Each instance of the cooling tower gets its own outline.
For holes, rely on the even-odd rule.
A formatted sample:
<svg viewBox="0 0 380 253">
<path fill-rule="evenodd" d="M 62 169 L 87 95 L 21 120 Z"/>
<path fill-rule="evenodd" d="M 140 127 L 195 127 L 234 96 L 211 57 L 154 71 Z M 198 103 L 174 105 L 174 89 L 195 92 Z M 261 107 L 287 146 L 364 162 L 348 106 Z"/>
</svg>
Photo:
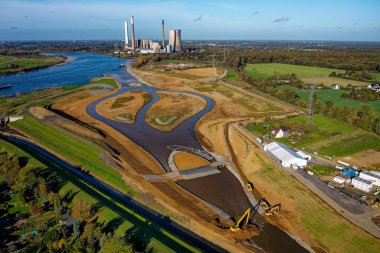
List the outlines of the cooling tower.
<svg viewBox="0 0 380 253">
<path fill-rule="evenodd" d="M 135 40 L 134 25 L 134 18 L 135 17 L 131 16 L 131 44 L 132 50 L 134 53 L 135 49 Z"/>
<path fill-rule="evenodd" d="M 128 30 L 128 22 L 126 21 L 124 22 L 125 28 L 124 26 L 125 30 L 125 48 L 128 48 L 129 47 L 129 43 Z"/>
<path fill-rule="evenodd" d="M 173 30 L 170 30 L 169 33 L 169 45 L 171 45 L 173 52 L 180 52 L 182 51 L 181 36 L 181 30 L 177 29 Z"/>
</svg>

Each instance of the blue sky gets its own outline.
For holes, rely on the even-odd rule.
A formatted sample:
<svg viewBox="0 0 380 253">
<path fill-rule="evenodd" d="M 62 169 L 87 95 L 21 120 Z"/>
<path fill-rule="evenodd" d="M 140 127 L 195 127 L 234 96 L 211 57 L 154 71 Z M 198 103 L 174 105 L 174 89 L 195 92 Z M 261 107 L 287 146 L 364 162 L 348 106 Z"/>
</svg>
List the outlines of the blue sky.
<svg viewBox="0 0 380 253">
<path fill-rule="evenodd" d="M 160 39 L 161 19 L 165 19 L 166 29 L 175 28 L 182 29 L 183 39 L 269 40 L 339 40 L 362 41 L 380 41 L 380 0 L 281 0 L 247 0 L 233 1 L 221 0 L 202 1 L 194 0 L 190 1 L 156 0 L 115 0 L 111 1 L 69 0 L 0 0 L 0 40 L 36 40 L 55 39 L 59 40 L 90 39 L 123 39 L 123 21 L 134 15 L 135 19 L 136 34 L 138 38 Z"/>
</svg>

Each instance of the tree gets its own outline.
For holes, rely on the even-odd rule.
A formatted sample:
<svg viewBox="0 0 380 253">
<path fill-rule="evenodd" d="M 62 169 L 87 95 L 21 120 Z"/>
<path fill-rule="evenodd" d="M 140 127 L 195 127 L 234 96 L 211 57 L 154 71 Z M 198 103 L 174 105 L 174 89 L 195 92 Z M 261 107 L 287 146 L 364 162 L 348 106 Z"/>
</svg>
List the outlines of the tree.
<svg viewBox="0 0 380 253">
<path fill-rule="evenodd" d="M 57 211 L 59 210 L 62 205 L 62 203 L 58 193 L 52 192 L 51 191 L 48 195 L 48 199 L 51 204 L 53 204 L 54 210 Z"/>
<path fill-rule="evenodd" d="M 76 218 L 81 222 L 87 220 L 91 215 L 91 205 L 85 201 L 83 200 L 78 200 L 80 201 L 76 201 L 72 209 L 72 216 Z"/>
<path fill-rule="evenodd" d="M 99 252 L 100 253 L 111 253 L 115 252 L 122 253 L 129 253 L 133 252 L 132 246 L 126 243 L 125 242 L 125 241 L 121 236 L 117 235 L 113 235 L 110 233 L 106 235 L 103 234 L 103 235 L 100 241 L 101 248 Z"/>
</svg>

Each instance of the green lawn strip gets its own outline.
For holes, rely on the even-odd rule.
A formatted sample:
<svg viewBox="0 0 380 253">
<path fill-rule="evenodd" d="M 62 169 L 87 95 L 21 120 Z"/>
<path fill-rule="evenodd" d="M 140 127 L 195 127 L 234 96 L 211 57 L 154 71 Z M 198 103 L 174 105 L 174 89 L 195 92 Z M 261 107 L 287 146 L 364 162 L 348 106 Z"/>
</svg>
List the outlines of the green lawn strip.
<svg viewBox="0 0 380 253">
<path fill-rule="evenodd" d="M 37 121 L 33 118 L 27 116 L 23 119 L 11 123 L 11 126 L 19 130 L 47 148 L 68 159 L 75 164 L 82 166 L 98 177 L 121 190 L 129 194 L 133 194 L 133 192 L 124 182 L 119 172 L 108 166 L 103 161 L 99 159 L 100 151 L 89 145 L 65 134 L 55 129 Z"/>
<path fill-rule="evenodd" d="M 102 78 L 96 81 L 94 81 L 88 84 L 88 85 L 97 84 L 107 84 L 115 88 L 116 89 L 118 89 L 119 88 L 116 82 L 113 78 Z"/>
<path fill-rule="evenodd" d="M 316 174 L 320 176 L 330 176 L 335 174 L 337 169 L 334 167 L 329 166 L 325 166 L 317 165 L 318 166 L 314 166 L 310 167 L 310 171 L 311 170 Z"/>
<path fill-rule="evenodd" d="M 125 205 L 120 203 L 118 200 L 111 197 L 107 194 L 99 190 L 58 164 L 46 158 L 32 149 L 22 144 L 17 144 L 17 147 L 8 143 L 8 147 L 15 151 L 18 156 L 26 156 L 34 160 L 38 159 L 40 164 L 44 164 L 44 167 L 48 167 L 54 170 L 63 181 L 63 185 L 59 192 L 60 196 L 69 201 L 68 203 L 71 207 L 77 200 L 83 200 L 91 204 L 101 203 L 100 211 L 96 214 L 98 222 L 103 223 L 104 228 L 113 225 L 107 229 L 112 229 L 123 235 L 127 233 L 135 233 L 136 238 L 145 240 L 147 246 L 146 250 L 156 252 L 200 252 L 180 238 L 163 229 L 156 223 L 140 215 Z M 114 225 L 108 224 L 118 220 Z M 6 141 L 1 140 L 1 144 Z"/>
</svg>

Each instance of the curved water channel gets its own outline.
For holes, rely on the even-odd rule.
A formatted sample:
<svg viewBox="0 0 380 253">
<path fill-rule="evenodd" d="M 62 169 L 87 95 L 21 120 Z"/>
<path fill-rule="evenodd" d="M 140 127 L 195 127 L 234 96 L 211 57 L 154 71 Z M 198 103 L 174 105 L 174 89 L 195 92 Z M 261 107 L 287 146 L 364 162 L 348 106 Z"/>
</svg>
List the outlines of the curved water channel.
<svg viewBox="0 0 380 253">
<path fill-rule="evenodd" d="M 123 86 L 118 92 L 94 102 L 87 107 L 87 112 L 93 117 L 107 124 L 123 134 L 150 153 L 162 166 L 165 171 L 169 171 L 168 158 L 171 152 L 166 146 L 173 145 L 182 145 L 199 149 L 203 149 L 195 133 L 195 128 L 198 121 L 214 107 L 214 101 L 210 98 L 201 94 L 185 91 L 177 91 L 162 89 L 144 85 L 136 87 L 127 84 L 140 82 L 124 69 L 118 67 L 122 59 L 104 55 L 73 53 L 55 53 L 74 58 L 75 60 L 65 64 L 45 69 L 0 77 L 0 82 L 13 84 L 12 90 L 7 90 L 8 94 L 14 94 L 18 92 L 31 92 L 37 87 L 42 88 L 46 87 L 88 83 L 90 78 L 104 74 L 113 74 Z M 194 180 L 194 184 L 178 183 L 183 187 L 199 197 L 217 206 L 221 203 L 227 207 L 225 211 L 235 217 L 251 205 L 238 180 L 232 173 L 224 169 L 222 173 Z M 149 125 L 145 120 L 145 113 L 159 98 L 156 91 L 165 91 L 185 93 L 194 95 L 206 100 L 207 104 L 202 110 L 180 124 L 170 131 L 161 131 Z M 132 90 L 139 90 L 152 94 L 152 100 L 139 110 L 134 124 L 115 121 L 102 116 L 96 112 L 96 106 L 105 100 Z M 258 246 L 268 252 L 307 252 L 304 248 L 284 232 L 276 227 L 266 223 L 261 234 L 253 239 Z M 219 202 L 213 203 L 213 199 L 206 199 L 209 192 L 220 197 Z M 199 186 L 205 187 L 208 191 L 207 195 L 200 196 Z M 126 60 L 127 65 L 131 60 Z"/>
</svg>

